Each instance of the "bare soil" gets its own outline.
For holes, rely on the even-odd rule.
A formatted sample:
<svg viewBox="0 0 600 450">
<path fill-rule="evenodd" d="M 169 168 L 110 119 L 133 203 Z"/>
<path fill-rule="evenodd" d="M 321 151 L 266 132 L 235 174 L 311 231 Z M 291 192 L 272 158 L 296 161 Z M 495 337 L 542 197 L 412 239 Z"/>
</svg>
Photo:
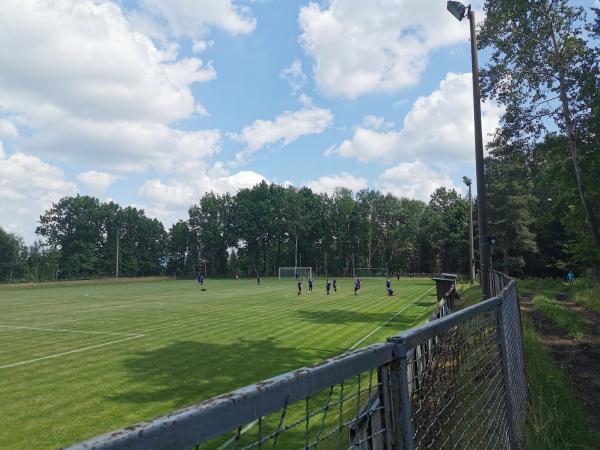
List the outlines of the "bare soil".
<svg viewBox="0 0 600 450">
<path fill-rule="evenodd" d="M 591 334 L 582 338 L 573 338 L 555 324 L 534 307 L 531 296 L 521 296 L 521 308 L 531 319 L 539 335 L 541 342 L 549 348 L 556 363 L 568 372 L 574 384 L 578 396 L 583 403 L 587 405 L 592 419 L 600 426 L 600 314 L 575 303 L 564 293 L 559 293 L 555 296 L 560 303 L 587 319 L 591 325 Z"/>
</svg>

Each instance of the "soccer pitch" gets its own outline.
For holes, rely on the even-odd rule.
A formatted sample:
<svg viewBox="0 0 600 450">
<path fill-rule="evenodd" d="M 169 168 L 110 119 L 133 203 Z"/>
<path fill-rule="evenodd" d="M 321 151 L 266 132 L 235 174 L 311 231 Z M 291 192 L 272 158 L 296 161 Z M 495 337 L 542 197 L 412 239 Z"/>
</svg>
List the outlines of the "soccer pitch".
<svg viewBox="0 0 600 450">
<path fill-rule="evenodd" d="M 338 292 L 327 296 L 323 280 L 316 280 L 314 292 L 308 293 L 306 280 L 298 297 L 294 279 L 265 279 L 258 286 L 255 280 L 206 280 L 204 292 L 195 281 L 158 281 L 36 286 L 29 288 L 0 287 L 0 448 L 29 449 L 57 448 L 118 428 L 151 418 L 275 375 L 317 362 L 348 350 L 384 340 L 387 336 L 425 321 L 432 311 L 436 300 L 433 281 L 425 279 L 393 280 L 394 297 L 386 296 L 385 279 L 364 279 L 361 294 L 354 296 L 352 279 L 338 279 Z"/>
</svg>

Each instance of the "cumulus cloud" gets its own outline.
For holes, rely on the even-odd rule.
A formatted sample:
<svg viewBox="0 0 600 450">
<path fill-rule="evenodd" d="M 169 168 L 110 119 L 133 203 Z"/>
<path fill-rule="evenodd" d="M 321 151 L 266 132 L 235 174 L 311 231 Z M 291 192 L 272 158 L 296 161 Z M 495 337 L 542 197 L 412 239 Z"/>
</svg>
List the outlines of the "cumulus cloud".
<svg viewBox="0 0 600 450">
<path fill-rule="evenodd" d="M 437 188 L 442 187 L 459 190 L 447 174 L 437 172 L 420 161 L 402 163 L 385 171 L 379 178 L 377 184 L 378 188 L 384 192 L 393 194 L 398 196 L 428 201 L 431 195 Z"/>
<path fill-rule="evenodd" d="M 333 121 L 333 114 L 327 109 L 320 108 L 307 103 L 300 110 L 284 112 L 273 120 L 264 120 L 260 119 L 243 128 L 239 134 L 233 135 L 234 139 L 244 144 L 245 148 L 240 152 L 236 154 L 235 164 L 244 163 L 253 153 L 266 146 L 280 142 L 284 145 L 288 145 L 303 136 L 308 135 L 321 134 Z"/>
<path fill-rule="evenodd" d="M 460 74 L 448 73 L 437 89 L 429 95 L 418 98 L 404 119 L 402 129 L 397 130 L 382 131 L 376 126 L 379 122 L 371 118 L 371 128 L 358 127 L 351 138 L 327 150 L 326 155 L 335 155 L 357 159 L 362 162 L 380 160 L 388 162 L 401 161 L 411 161 L 417 159 L 427 158 L 439 161 L 471 161 L 474 154 L 473 136 L 474 132 L 472 95 L 470 95 L 471 83 L 471 74 L 467 73 Z M 490 138 L 499 125 L 503 109 L 490 102 L 482 104 L 482 124 L 485 144 Z"/>
<path fill-rule="evenodd" d="M 307 78 L 302 68 L 302 64 L 300 60 L 296 58 L 289 67 L 282 70 L 280 74 L 280 77 L 286 80 L 289 84 L 294 94 L 301 90 L 304 86 L 306 82 Z"/>
<path fill-rule="evenodd" d="M 79 174 L 76 178 L 88 191 L 97 196 L 104 194 L 111 185 L 116 181 L 122 178 L 120 176 L 104 172 L 94 170 L 90 170 Z"/>
<path fill-rule="evenodd" d="M 355 176 L 343 171 L 341 174 L 325 176 L 320 177 L 316 180 L 305 183 L 307 187 L 318 193 L 323 193 L 332 194 L 337 187 L 343 187 L 349 189 L 354 192 L 357 192 L 368 187 L 368 182 L 366 178 Z"/>
<path fill-rule="evenodd" d="M 62 197 L 76 194 L 76 186 L 65 179 L 63 172 L 58 168 L 47 163 L 35 156 L 23 153 L 17 153 L 7 156 L 3 150 L 0 142 L 0 226 L 23 237 L 28 242 L 34 239 L 35 227 L 41 213 Z"/>
<path fill-rule="evenodd" d="M 56 156 L 86 162 L 91 158 L 103 163 L 123 164 L 125 170 L 177 160 L 179 154 L 172 149 L 188 148 L 197 135 L 173 128 L 171 124 L 203 111 L 202 106 L 197 104 L 190 89 L 191 83 L 211 81 L 216 75 L 214 69 L 199 58 L 185 58 L 177 60 L 175 49 L 158 49 L 148 36 L 135 30 L 114 1 L 64 0 L 60 2 L 39 2 L 31 0 L 6 0 L 0 3 L 0 64 L 4 70 L 0 82 L 0 112 L 20 115 L 28 127 L 20 141 L 20 147 L 30 151 L 51 153 Z M 145 152 L 144 144 L 159 141 L 161 146 L 152 146 Z M 103 155 L 96 153 L 100 143 Z M 118 161 L 111 159 L 111 155 L 119 155 Z M 213 153 L 214 147 L 201 153 Z"/>
<path fill-rule="evenodd" d="M 144 20 L 160 32 L 179 37 L 185 37 L 194 38 L 205 35 L 212 26 L 234 35 L 250 33 L 256 28 L 256 21 L 251 15 L 247 7 L 236 5 L 230 0 L 141 0 L 140 9 L 136 12 L 139 20 Z"/>
<path fill-rule="evenodd" d="M 300 9 L 299 22 L 302 31 L 300 40 L 307 54 L 313 58 L 315 79 L 318 86 L 325 94 L 352 98 L 372 92 L 389 92 L 417 84 L 428 62 L 428 53 L 437 48 L 467 41 L 468 33 L 464 23 L 460 23 L 448 15 L 445 6 L 441 2 L 422 1 L 417 6 L 413 0 L 375 0 L 367 2 L 360 0 L 331 0 L 325 7 L 312 2 Z"/>
<path fill-rule="evenodd" d="M 138 191 L 139 195 L 151 201 L 152 205 L 145 208 L 149 214 L 162 220 L 165 226 L 169 226 L 177 220 L 186 217 L 186 212 L 189 207 L 200 199 L 203 194 L 211 191 L 219 194 L 234 193 L 244 188 L 249 188 L 267 179 L 254 171 L 242 171 L 230 173 L 221 162 L 210 166 L 201 161 L 196 161 L 185 164 L 179 168 L 171 179 L 165 182 L 160 179 L 147 180 Z"/>
</svg>

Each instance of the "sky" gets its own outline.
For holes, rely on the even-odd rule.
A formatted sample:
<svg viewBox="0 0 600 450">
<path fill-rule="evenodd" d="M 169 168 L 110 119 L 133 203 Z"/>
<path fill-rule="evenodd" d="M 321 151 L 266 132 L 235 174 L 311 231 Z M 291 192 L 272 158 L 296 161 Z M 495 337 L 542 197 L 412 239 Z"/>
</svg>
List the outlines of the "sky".
<svg viewBox="0 0 600 450">
<path fill-rule="evenodd" d="M 426 201 L 439 185 L 465 192 L 462 176 L 474 177 L 474 144 L 468 21 L 459 22 L 446 11 L 445 1 L 371 0 L 290 1 L 277 0 L 1 0 L 0 5 L 0 226 L 32 243 L 40 214 L 61 198 L 79 193 L 145 209 L 147 215 L 160 219 L 166 227 L 187 216 L 187 209 L 206 192 L 233 193 L 263 180 L 330 193 L 339 185 L 355 191 L 368 188 Z M 501 120 L 502 109 L 492 102 L 482 104 L 484 141 L 488 141 Z"/>
</svg>

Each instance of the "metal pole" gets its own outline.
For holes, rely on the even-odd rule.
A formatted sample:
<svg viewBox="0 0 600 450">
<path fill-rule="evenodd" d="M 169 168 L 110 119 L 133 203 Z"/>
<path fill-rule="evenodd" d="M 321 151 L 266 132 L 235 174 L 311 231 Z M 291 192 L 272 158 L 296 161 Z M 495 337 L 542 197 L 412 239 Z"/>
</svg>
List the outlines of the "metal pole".
<svg viewBox="0 0 600 450">
<path fill-rule="evenodd" d="M 490 249 L 488 239 L 488 227 L 484 165 L 482 128 L 481 121 L 481 106 L 477 49 L 476 27 L 475 22 L 475 13 L 471 10 L 468 15 L 470 24 L 473 89 L 474 113 L 475 137 L 476 163 L 478 215 L 481 282 L 481 287 L 484 299 L 490 298 L 489 273 L 491 265 Z"/>
<path fill-rule="evenodd" d="M 471 284 L 473 284 L 475 280 L 475 265 L 474 244 L 473 221 L 473 213 L 472 190 L 472 181 L 469 184 L 469 197 L 470 219 L 469 235 L 470 243 L 470 263 L 469 261 L 471 280 Z"/>
<path fill-rule="evenodd" d="M 298 239 L 296 234 L 295 245 L 295 273 L 297 272 L 298 262 L 297 247 Z"/>
<path fill-rule="evenodd" d="M 116 249 L 116 266 L 115 277 L 118 278 L 119 276 L 119 237 L 120 233 L 118 228 L 117 230 Z"/>
</svg>

